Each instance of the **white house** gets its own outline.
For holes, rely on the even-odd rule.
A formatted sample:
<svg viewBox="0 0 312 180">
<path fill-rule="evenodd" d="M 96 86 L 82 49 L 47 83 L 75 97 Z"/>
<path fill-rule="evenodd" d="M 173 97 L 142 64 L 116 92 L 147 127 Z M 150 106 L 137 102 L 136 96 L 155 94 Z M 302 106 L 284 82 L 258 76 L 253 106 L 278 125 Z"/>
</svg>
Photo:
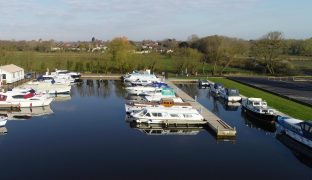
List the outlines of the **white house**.
<svg viewBox="0 0 312 180">
<path fill-rule="evenodd" d="M 0 77 L 1 83 L 1 84 L 6 83 L 13 83 L 20 80 L 24 79 L 24 69 L 13 64 L 9 64 L 9 65 L 0 66 L 0 71 L 1 79 Z"/>
</svg>

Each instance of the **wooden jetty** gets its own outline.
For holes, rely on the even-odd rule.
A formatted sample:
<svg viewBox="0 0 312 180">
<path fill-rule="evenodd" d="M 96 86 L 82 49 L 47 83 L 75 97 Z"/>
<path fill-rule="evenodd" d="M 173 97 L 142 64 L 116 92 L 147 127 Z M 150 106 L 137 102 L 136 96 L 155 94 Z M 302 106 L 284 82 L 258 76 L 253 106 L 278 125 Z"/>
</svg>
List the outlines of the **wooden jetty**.
<svg viewBox="0 0 312 180">
<path fill-rule="evenodd" d="M 236 130 L 237 129 L 233 128 L 210 111 L 202 105 L 194 100 L 194 99 L 180 89 L 170 81 L 166 81 L 166 83 L 174 89 L 175 89 L 176 94 L 180 97 L 185 101 L 189 102 L 194 108 L 199 110 L 204 118 L 204 123 L 208 125 L 211 129 L 212 130 L 216 133 L 217 137 L 235 137 L 236 135 Z"/>
</svg>

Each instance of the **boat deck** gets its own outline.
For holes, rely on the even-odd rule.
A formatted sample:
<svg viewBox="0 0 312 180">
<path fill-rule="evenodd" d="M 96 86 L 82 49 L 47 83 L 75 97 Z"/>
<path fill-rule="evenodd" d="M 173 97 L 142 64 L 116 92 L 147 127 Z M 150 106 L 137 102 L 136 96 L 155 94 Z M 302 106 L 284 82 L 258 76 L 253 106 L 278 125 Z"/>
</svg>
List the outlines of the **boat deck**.
<svg viewBox="0 0 312 180">
<path fill-rule="evenodd" d="M 180 97 L 185 101 L 190 103 L 195 109 L 198 109 L 204 118 L 204 119 L 203 123 L 207 124 L 216 134 L 219 137 L 232 137 L 236 136 L 236 129 L 232 127 L 222 120 L 221 119 L 206 108 L 204 106 L 197 102 L 191 97 L 186 93 L 180 89 L 170 81 L 166 81 L 166 83 L 174 89 L 175 89 L 176 94 Z"/>
</svg>

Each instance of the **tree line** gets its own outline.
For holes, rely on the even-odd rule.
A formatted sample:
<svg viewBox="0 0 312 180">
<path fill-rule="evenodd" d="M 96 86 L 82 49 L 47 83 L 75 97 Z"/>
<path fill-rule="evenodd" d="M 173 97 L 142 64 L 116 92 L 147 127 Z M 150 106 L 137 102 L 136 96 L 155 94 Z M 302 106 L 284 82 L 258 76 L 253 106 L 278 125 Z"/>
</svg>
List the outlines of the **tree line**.
<svg viewBox="0 0 312 180">
<path fill-rule="evenodd" d="M 141 69 L 148 68 L 158 72 L 166 71 L 178 74 L 203 74 L 222 75 L 227 72 L 231 68 L 238 68 L 260 73 L 273 74 L 288 74 L 294 72 L 294 65 L 284 56 L 301 56 L 312 57 L 312 38 L 303 40 L 285 39 L 282 32 L 276 31 L 270 32 L 255 40 L 247 40 L 223 36 L 215 35 L 200 38 L 195 35 L 190 36 L 186 41 L 178 41 L 174 39 L 167 39 L 157 42 L 145 40 L 141 42 L 130 41 L 125 37 L 118 37 L 104 43 L 108 51 L 95 53 L 76 53 L 72 52 L 62 53 L 63 52 L 54 53 L 50 52 L 51 48 L 56 42 L 52 40 L 46 41 L 41 40 L 35 41 L 0 41 L 0 64 L 15 63 L 29 70 L 43 71 L 47 68 L 64 68 L 83 72 L 100 73 L 122 73 L 136 69 Z M 158 48 L 153 48 L 149 54 L 136 54 L 135 52 L 141 49 L 143 44 L 157 44 Z M 85 47 L 103 42 L 92 38 L 91 42 L 80 42 L 74 43 L 80 47 Z M 41 52 L 41 55 L 35 52 Z M 171 51 L 165 51 L 163 49 Z"/>
</svg>

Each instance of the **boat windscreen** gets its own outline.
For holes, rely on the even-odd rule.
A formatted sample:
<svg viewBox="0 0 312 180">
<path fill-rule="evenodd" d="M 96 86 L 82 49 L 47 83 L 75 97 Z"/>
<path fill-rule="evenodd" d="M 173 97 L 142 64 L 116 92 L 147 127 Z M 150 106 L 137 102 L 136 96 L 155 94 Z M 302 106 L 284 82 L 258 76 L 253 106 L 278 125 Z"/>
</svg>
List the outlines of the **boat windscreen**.
<svg viewBox="0 0 312 180">
<path fill-rule="evenodd" d="M 228 89 L 228 95 L 231 96 L 239 96 L 239 91 L 236 89 Z"/>
</svg>

